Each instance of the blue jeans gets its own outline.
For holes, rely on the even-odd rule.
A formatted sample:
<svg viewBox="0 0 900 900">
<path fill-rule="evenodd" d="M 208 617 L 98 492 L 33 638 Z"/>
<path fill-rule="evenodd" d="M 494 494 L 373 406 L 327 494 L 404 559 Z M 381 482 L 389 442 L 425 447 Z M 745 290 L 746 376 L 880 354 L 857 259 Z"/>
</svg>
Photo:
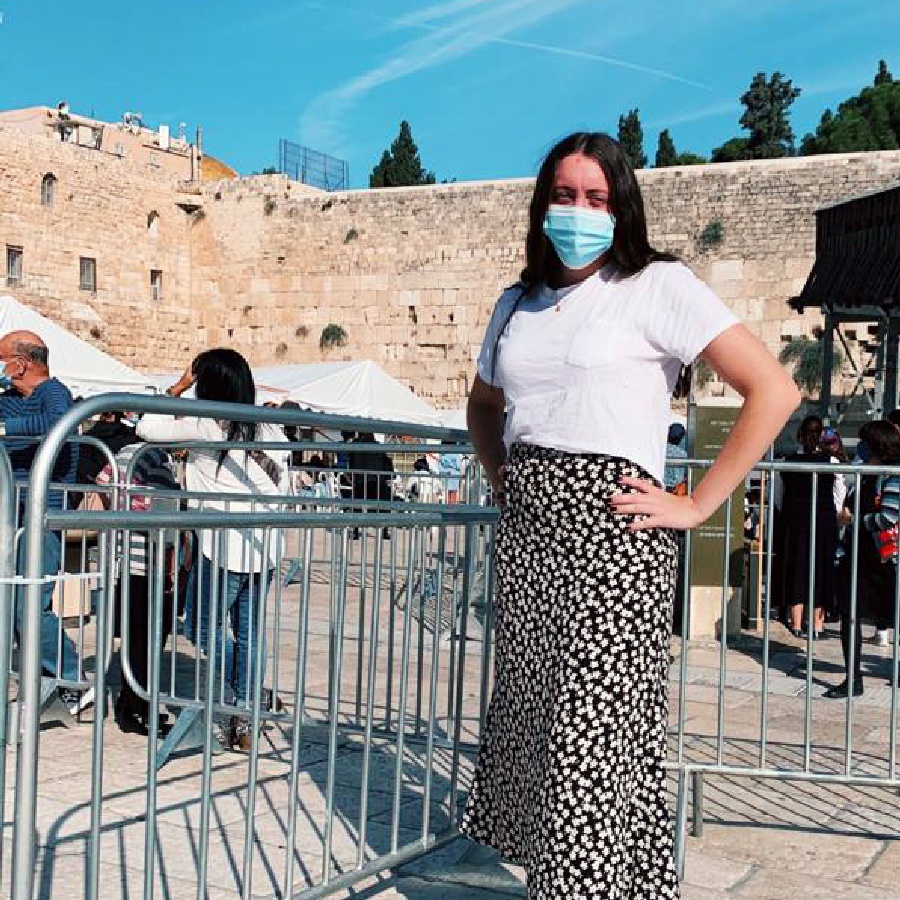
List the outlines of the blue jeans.
<svg viewBox="0 0 900 900">
<path fill-rule="evenodd" d="M 268 569 L 261 573 L 238 572 L 220 568 L 218 572 L 218 589 L 216 622 L 214 626 L 216 638 L 215 680 L 217 701 L 221 692 L 219 680 L 224 655 L 225 702 L 234 702 L 240 706 L 248 706 L 248 696 L 259 666 L 265 674 L 265 623 L 260 621 L 260 608 L 271 582 L 272 571 Z M 214 570 L 212 564 L 202 553 L 199 557 L 200 577 L 198 586 L 196 565 L 191 573 L 192 583 L 188 588 L 185 612 L 185 634 L 208 657 L 209 651 L 210 615 Z M 227 625 L 222 625 L 223 607 L 227 615 Z"/>
<path fill-rule="evenodd" d="M 41 621 L 41 658 L 43 671 L 64 680 L 77 682 L 79 678 L 76 646 L 62 630 L 61 657 L 61 670 L 58 670 L 57 650 L 61 629 L 60 620 L 52 610 L 52 599 L 56 582 L 48 582 L 41 587 L 42 616 Z M 43 558 L 43 575 L 57 575 L 61 567 L 61 545 L 59 533 L 47 532 L 44 539 Z M 16 589 L 15 619 L 17 638 L 21 649 L 25 606 L 24 599 L 24 585 Z M 20 543 L 17 562 L 17 572 L 21 575 L 24 570 L 24 540 Z"/>
</svg>

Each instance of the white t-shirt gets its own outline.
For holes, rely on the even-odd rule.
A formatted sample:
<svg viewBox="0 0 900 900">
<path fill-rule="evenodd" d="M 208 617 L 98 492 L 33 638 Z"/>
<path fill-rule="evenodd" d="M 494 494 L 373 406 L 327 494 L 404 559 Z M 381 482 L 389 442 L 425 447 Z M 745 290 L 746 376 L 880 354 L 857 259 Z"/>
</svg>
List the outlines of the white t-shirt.
<svg viewBox="0 0 900 900">
<path fill-rule="evenodd" d="M 230 449 L 220 466 L 220 450 L 213 448 L 199 448 L 189 450 L 186 468 L 186 491 L 211 495 L 201 500 L 192 498 L 187 502 L 191 508 L 207 510 L 226 510 L 232 513 L 269 511 L 273 507 L 262 502 L 258 498 L 291 494 L 289 463 L 290 452 L 271 449 L 264 451 L 278 466 L 280 481 L 276 486 L 259 463 L 242 450 Z M 268 560 L 264 563 L 266 541 L 263 529 L 230 528 L 224 531 L 224 538 L 219 547 L 215 546 L 216 532 L 206 529 L 201 532 L 201 550 L 208 559 L 217 559 L 222 568 L 239 572 L 257 572 L 275 565 L 283 545 L 283 531 L 273 529 L 268 540 Z M 170 416 L 148 414 L 141 419 L 136 429 L 138 437 L 150 442 L 221 441 L 225 439 L 225 431 L 219 423 L 211 419 L 191 418 L 174 419 Z M 288 442 L 281 428 L 265 423 L 258 426 L 256 439 L 261 442 Z M 217 493 L 248 495 L 248 501 L 215 499 Z"/>
<path fill-rule="evenodd" d="M 545 286 L 522 299 L 499 340 L 496 368 L 492 364 L 497 337 L 522 290 L 513 286 L 502 295 L 491 317 L 477 365 L 479 377 L 504 391 L 507 411 L 504 439 L 507 447 L 518 441 L 575 453 L 596 453 L 625 458 L 642 466 L 651 475 L 662 481 L 670 413 L 670 398 L 683 363 L 689 365 L 714 338 L 739 321 L 717 296 L 683 264 L 655 261 L 634 276 L 624 276 L 611 264 L 576 286 L 554 291 Z"/>
</svg>

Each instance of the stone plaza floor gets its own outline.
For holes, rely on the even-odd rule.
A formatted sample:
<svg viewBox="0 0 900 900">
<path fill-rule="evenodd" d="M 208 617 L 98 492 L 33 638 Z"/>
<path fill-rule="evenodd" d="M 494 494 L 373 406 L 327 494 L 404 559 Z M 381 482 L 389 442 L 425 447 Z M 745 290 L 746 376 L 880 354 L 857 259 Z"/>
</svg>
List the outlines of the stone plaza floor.
<svg viewBox="0 0 900 900">
<path fill-rule="evenodd" d="M 900 897 L 900 797 L 891 789 L 710 776 L 705 780 L 703 836 L 688 838 L 684 900 L 724 900 L 728 898 L 882 900 Z M 256 791 L 249 792 L 250 760 L 247 753 L 225 752 L 212 757 L 208 882 L 210 899 L 284 896 L 289 848 L 294 860 L 288 895 L 320 881 L 326 825 L 325 800 L 329 775 L 327 740 L 322 725 L 301 731 L 296 834 L 289 834 L 291 728 L 281 722 L 270 724 L 260 736 Z M 91 713 L 83 723 L 49 723 L 42 729 L 38 795 L 37 897 L 74 899 L 83 896 L 90 815 Z M 148 752 L 146 738 L 119 733 L 110 715 L 105 721 L 100 884 L 101 898 L 140 898 L 144 885 Z M 340 897 L 475 900 L 525 895 L 523 872 L 459 838 L 419 859 L 335 895 Z M 196 897 L 200 852 L 202 755 L 182 751 L 160 769 L 157 796 L 157 847 L 152 876 L 155 898 Z M 390 851 L 395 807 L 398 847 L 416 840 L 422 834 L 428 746 L 419 740 L 404 743 L 401 784 L 394 782 L 398 754 L 392 741 L 377 739 L 371 749 L 365 857 L 371 859 Z M 799 769 L 804 763 L 806 646 L 773 622 L 768 690 L 769 764 Z M 761 692 L 760 640 L 747 633 L 727 651 L 722 762 L 745 766 L 757 759 Z M 864 643 L 865 695 L 854 702 L 853 733 L 857 772 L 884 772 L 890 737 L 890 651 Z M 821 698 L 822 691 L 843 677 L 837 630 L 830 625 L 829 638 L 814 645 L 811 767 L 836 772 L 843 766 L 846 704 Z M 690 646 L 685 704 L 685 749 L 692 760 L 717 758 L 719 652 L 717 644 Z M 330 836 L 334 871 L 347 871 L 358 862 L 363 746 L 361 735 L 342 730 L 334 761 L 335 822 Z M 307 655 L 307 709 L 313 721 L 327 718 L 329 617 L 334 603 L 325 577 L 314 578 Z M 473 754 L 461 753 L 456 765 L 439 728 L 433 754 L 428 831 L 446 833 L 458 810 L 450 810 L 451 781 L 456 771 L 461 805 L 471 775 Z M 463 736 L 472 736 L 480 705 L 480 622 L 472 617 L 466 667 Z M 359 656 L 365 661 L 368 641 L 354 647 L 355 620 L 344 641 L 341 722 L 354 719 Z M 284 625 L 297 617 L 297 597 L 286 589 L 281 610 L 283 628 L 277 664 L 280 691 L 293 682 L 297 635 Z M 8 751 L 0 896 L 8 896 L 15 750 Z M 390 636 L 402 639 L 402 603 L 380 609 L 379 655 Z M 680 645 L 673 643 L 670 700 L 673 730 L 679 710 Z M 418 618 L 410 626 L 424 636 L 423 669 L 428 682 L 433 624 Z M 439 640 L 439 684 L 449 680 L 448 643 Z M 244 826 L 251 801 L 256 815 L 248 845 Z M 252 860 L 252 884 L 244 884 L 245 855 Z M 408 696 L 415 696 L 416 664 L 411 663 Z M 395 658 L 392 692 L 398 697 L 400 672 Z M 385 671 L 378 672 L 376 691 L 384 689 Z M 270 654 L 270 680 L 277 663 Z"/>
</svg>

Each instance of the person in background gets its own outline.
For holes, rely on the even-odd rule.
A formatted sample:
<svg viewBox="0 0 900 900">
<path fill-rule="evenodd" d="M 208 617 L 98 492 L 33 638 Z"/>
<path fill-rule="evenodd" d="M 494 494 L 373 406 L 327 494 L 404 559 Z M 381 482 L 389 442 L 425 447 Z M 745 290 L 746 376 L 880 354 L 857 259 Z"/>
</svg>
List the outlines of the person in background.
<svg viewBox="0 0 900 900">
<path fill-rule="evenodd" d="M 825 692 L 824 697 L 832 699 L 846 698 L 851 688 L 854 696 L 862 695 L 864 689 L 861 671 L 861 620 L 865 618 L 893 622 L 896 597 L 897 559 L 897 526 L 900 519 L 900 477 L 871 475 L 862 478 L 860 488 L 860 523 L 854 523 L 850 508 L 845 508 L 842 524 L 859 528 L 856 565 L 857 583 L 856 630 L 851 634 L 851 596 L 853 556 L 852 548 L 846 548 L 838 574 L 839 595 L 841 606 L 841 638 L 843 655 L 848 676 L 843 682 Z M 900 431 L 886 419 L 865 424 L 865 437 L 870 466 L 900 466 Z M 849 672 L 850 641 L 855 643 L 853 674 Z"/>
<path fill-rule="evenodd" d="M 0 435 L 9 438 L 5 443 L 16 482 L 28 481 L 38 445 L 36 441 L 15 441 L 15 437 L 42 438 L 72 408 L 74 401 L 68 388 L 50 375 L 48 347 L 36 333 L 25 331 L 13 331 L 0 338 L 0 389 L 5 391 L 0 397 Z M 80 679 L 75 645 L 65 632 L 52 609 L 55 582 L 51 581 L 42 586 L 41 648 L 42 666 L 45 673 L 73 683 Z M 52 482 L 69 485 L 75 484 L 78 461 L 78 445 L 68 443 L 61 450 L 52 471 Z M 47 531 L 43 547 L 43 574 L 53 576 L 60 572 L 62 561 L 61 534 Z M 71 688 L 61 687 L 58 692 L 63 703 L 72 711 L 80 703 L 80 694 Z M 24 612 L 24 590 L 16 591 L 16 632 L 21 641 Z M 64 508 L 67 500 L 61 490 L 50 490 L 47 508 L 58 510 Z M 26 493 L 20 494 L 20 523 Z M 22 574 L 21 552 L 17 570 Z"/>
<path fill-rule="evenodd" d="M 107 447 L 114 456 L 123 448 L 135 442 L 135 425 L 138 417 L 119 411 L 101 413 L 97 421 L 87 430 L 83 432 L 83 437 L 93 438 Z M 108 458 L 99 447 L 83 443 L 80 448 L 77 475 L 77 484 L 88 485 L 94 483 L 98 475 L 108 464 Z"/>
<path fill-rule="evenodd" d="M 668 430 L 666 452 L 667 460 L 680 459 L 687 459 L 687 452 L 683 445 L 687 430 L 679 423 L 675 422 L 670 425 Z M 676 466 L 667 462 L 664 478 L 665 487 L 667 491 L 681 495 L 687 495 L 687 468 L 683 466 Z"/>
<path fill-rule="evenodd" d="M 247 708 L 257 671 L 265 671 L 265 623 L 261 612 L 284 541 L 280 532 L 264 533 L 261 529 L 232 528 L 223 532 L 206 528 L 200 532 L 199 563 L 194 569 L 196 591 L 189 591 L 185 619 L 185 633 L 208 656 L 211 630 L 216 634 L 217 673 L 224 655 L 225 684 L 217 692 L 224 702 Z M 208 495 L 209 500 L 191 501 L 204 509 L 243 512 L 265 509 L 264 498 L 290 495 L 289 451 L 249 449 L 190 449 L 185 470 L 186 490 Z M 256 387 L 246 358 L 233 349 L 219 348 L 200 353 L 168 393 L 179 397 L 193 385 L 197 399 L 248 405 L 255 405 Z M 222 441 L 239 443 L 260 442 L 287 443 L 283 429 L 273 425 L 190 417 L 177 419 L 161 415 L 144 415 L 137 428 L 138 437 L 151 442 Z M 246 750 L 251 742 L 250 724 L 245 716 L 232 716 L 222 742 Z M 219 585 L 217 622 L 210 622 L 214 585 Z M 218 493 L 246 495 L 247 501 L 215 500 Z M 263 709 L 272 706 L 268 693 L 264 692 Z M 227 614 L 228 628 L 222 628 L 223 607 Z"/>
<path fill-rule="evenodd" d="M 175 543 L 172 530 L 166 530 L 166 546 L 151 545 L 149 532 L 135 530 L 130 532 L 128 571 L 123 573 L 118 584 L 119 609 L 126 595 L 125 586 L 127 580 L 128 618 L 128 654 L 131 671 L 141 689 L 147 692 L 149 680 L 149 643 L 154 636 L 152 630 L 151 575 L 155 565 L 149 547 L 166 555 L 163 567 L 165 581 L 162 606 L 158 613 L 162 620 L 160 647 L 164 647 L 171 633 L 173 617 L 173 582 Z M 132 429 L 132 442 L 119 450 L 115 455 L 116 471 L 108 463 L 95 478 L 97 485 L 110 485 L 115 481 L 129 489 L 120 492 L 121 508 L 134 512 L 161 511 L 176 512 L 180 505 L 174 497 L 154 498 L 153 491 L 177 491 L 180 487 L 174 476 L 169 455 L 160 447 L 145 448 Z M 123 677 L 114 712 L 116 723 L 123 732 L 148 735 L 150 711 L 148 701 L 139 695 L 123 673 Z M 166 714 L 158 714 L 158 736 L 164 738 L 172 728 Z M 108 507 L 111 495 L 105 492 L 100 495 Z M 136 458 L 130 480 L 126 481 L 131 463 Z"/>
<path fill-rule="evenodd" d="M 825 613 L 833 605 L 834 565 L 837 537 L 837 511 L 835 503 L 835 474 L 821 471 L 817 479 L 816 505 L 813 511 L 812 474 L 786 471 L 781 473 L 782 493 L 781 510 L 784 521 L 781 572 L 785 601 L 790 611 L 789 629 L 794 637 L 804 638 L 803 621 L 804 613 L 808 605 L 810 566 L 812 561 L 814 575 L 813 596 L 814 619 L 807 626 L 812 629 L 814 639 L 823 638 Z M 832 455 L 819 446 L 823 431 L 822 419 L 816 415 L 809 415 L 802 420 L 797 436 L 800 450 L 786 456 L 785 461 L 824 464 L 832 461 Z M 814 550 L 815 556 L 811 562 L 811 519 L 816 530 Z"/>
<path fill-rule="evenodd" d="M 440 453 L 438 460 L 438 469 L 444 489 L 447 504 L 454 504 L 458 503 L 462 468 L 462 456 L 458 453 L 449 452 L 445 449 Z M 454 446 L 454 441 L 444 440 L 442 444 L 445 448 Z"/>
</svg>

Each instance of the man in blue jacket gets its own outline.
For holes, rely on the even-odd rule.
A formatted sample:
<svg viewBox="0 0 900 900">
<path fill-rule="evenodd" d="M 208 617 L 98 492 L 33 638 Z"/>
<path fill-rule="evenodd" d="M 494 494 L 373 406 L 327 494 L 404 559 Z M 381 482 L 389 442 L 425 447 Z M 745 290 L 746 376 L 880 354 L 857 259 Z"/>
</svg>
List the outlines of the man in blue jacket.
<svg viewBox="0 0 900 900">
<path fill-rule="evenodd" d="M 14 440 L 18 436 L 32 438 L 45 436 L 53 426 L 73 406 L 73 398 L 68 388 L 49 374 L 49 350 L 39 336 L 28 331 L 15 331 L 0 338 L 0 390 L 6 390 L 0 397 L 0 429 L 17 483 L 22 484 L 28 481 L 39 442 L 32 440 Z M 54 582 L 47 582 L 42 589 L 42 614 L 41 629 L 42 663 L 44 671 L 66 681 L 78 681 L 77 649 L 64 631 L 60 645 L 60 621 L 51 610 Z M 68 444 L 59 454 L 52 473 L 53 483 L 75 484 L 77 449 Z M 61 568 L 61 544 L 59 533 L 47 532 L 44 541 L 44 575 L 57 575 Z M 17 591 L 16 614 L 16 630 L 21 637 L 24 608 L 22 593 Z M 64 504 L 63 492 L 50 491 L 48 502 L 49 509 L 61 509 Z M 61 699 L 71 707 L 78 701 L 78 694 L 64 688 L 60 690 Z"/>
</svg>

